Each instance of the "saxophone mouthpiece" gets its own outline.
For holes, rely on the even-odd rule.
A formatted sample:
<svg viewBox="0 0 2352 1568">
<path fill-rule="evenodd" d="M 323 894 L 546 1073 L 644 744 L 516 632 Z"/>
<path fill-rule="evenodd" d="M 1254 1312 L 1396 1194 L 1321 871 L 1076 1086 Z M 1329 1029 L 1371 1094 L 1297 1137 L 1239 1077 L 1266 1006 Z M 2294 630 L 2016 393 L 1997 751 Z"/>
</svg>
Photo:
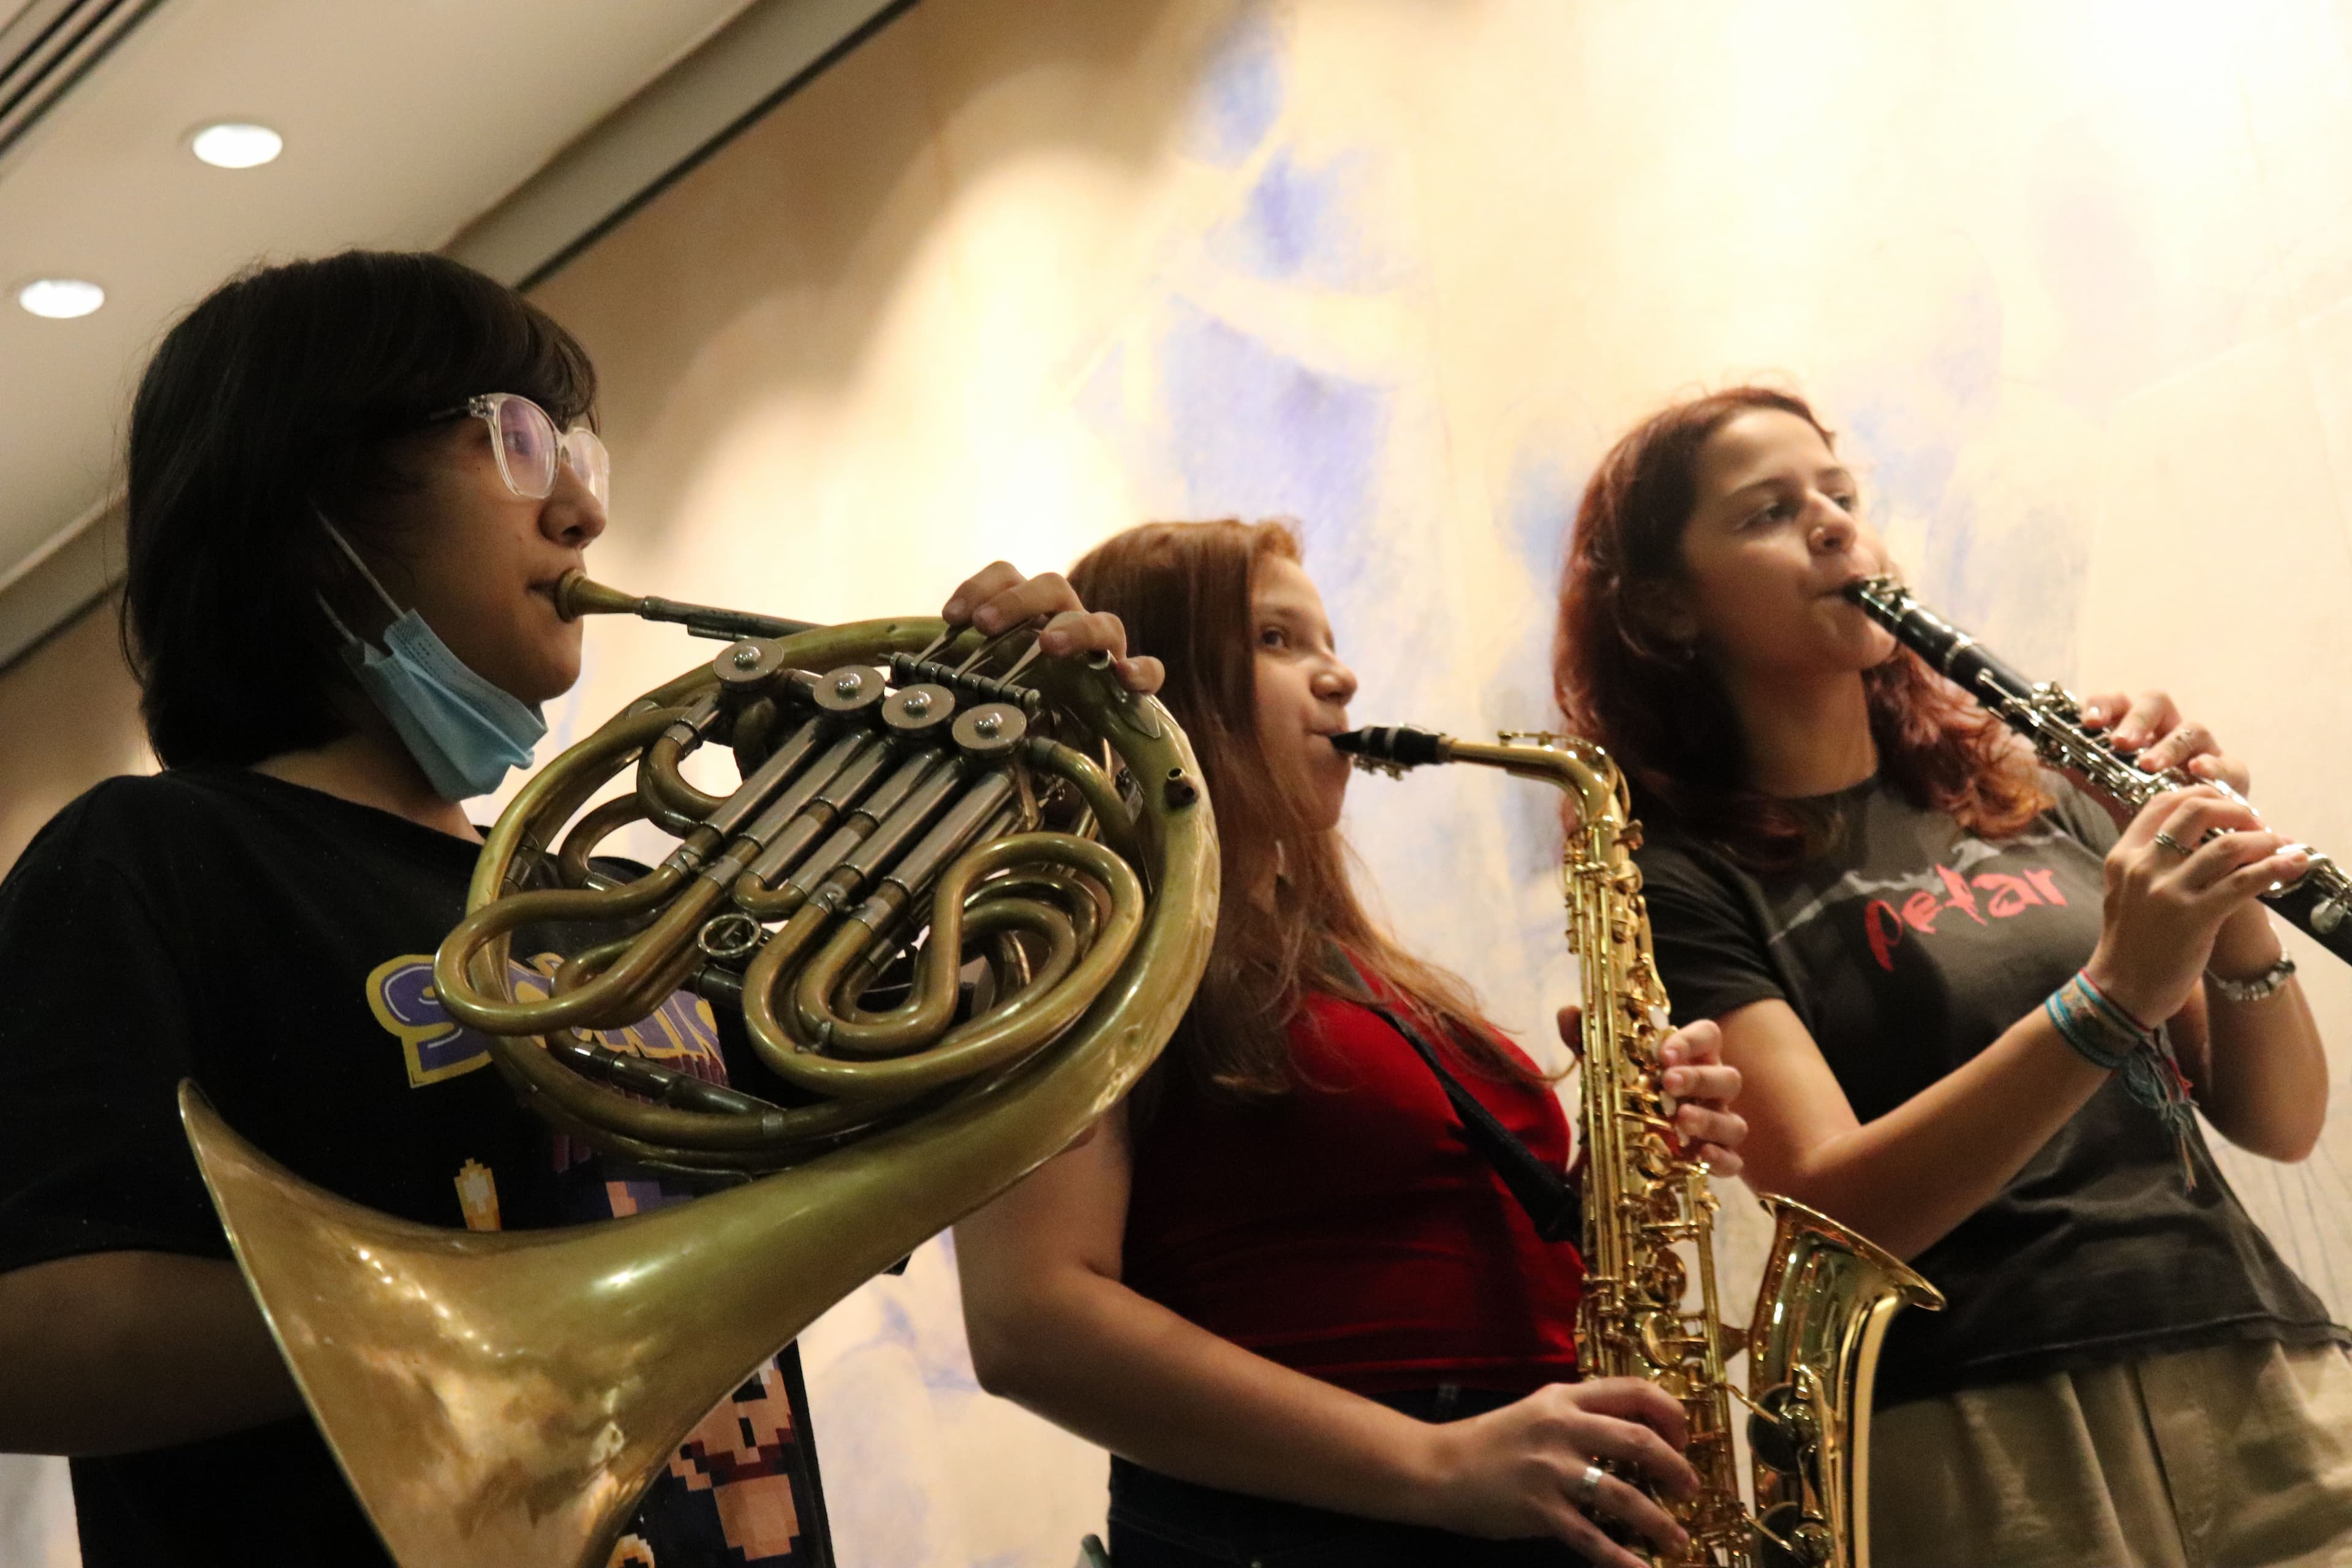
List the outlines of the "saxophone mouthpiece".
<svg viewBox="0 0 2352 1568">
<path fill-rule="evenodd" d="M 1368 769 L 1381 768 L 1391 771 L 1443 762 L 1449 737 L 1404 726 L 1377 726 L 1338 733 L 1330 737 L 1334 749 L 1356 758 L 1359 765 Z"/>
</svg>

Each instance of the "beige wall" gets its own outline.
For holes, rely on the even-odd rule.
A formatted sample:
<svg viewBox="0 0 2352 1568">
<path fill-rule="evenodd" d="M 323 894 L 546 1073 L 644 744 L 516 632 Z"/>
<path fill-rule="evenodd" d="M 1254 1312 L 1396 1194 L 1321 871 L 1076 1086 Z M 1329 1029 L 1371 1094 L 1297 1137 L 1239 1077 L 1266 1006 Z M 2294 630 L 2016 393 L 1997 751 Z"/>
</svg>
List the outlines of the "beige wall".
<svg viewBox="0 0 2352 1568">
<path fill-rule="evenodd" d="M 152 771 L 154 763 L 137 714 L 137 690 L 117 643 L 117 598 L 110 594 L 0 675 L 0 867 L 10 866 L 50 816 L 99 781 L 120 773 Z"/>
<path fill-rule="evenodd" d="M 597 574 L 639 590 L 827 617 L 930 608 L 964 571 L 997 554 L 1042 569 L 1143 516 L 1294 513 L 1364 686 L 1359 714 L 1474 731 L 1543 721 L 1549 585 L 1566 509 L 1609 437 L 1675 391 L 1763 373 L 1815 393 L 1867 474 L 1869 504 L 1928 595 L 2028 668 L 2092 686 L 2168 684 L 2248 758 L 2277 821 L 2352 854 L 2352 802 L 2336 784 L 2352 706 L 2335 673 L 2352 662 L 2352 68 L 2346 6 L 2325 0 L 1970 0 L 1891 6 L 1863 0 L 927 0 L 558 276 L 541 296 L 589 344 L 604 372 L 617 493 Z M 827 1317 L 805 1342 L 843 1559 L 849 1565 L 1064 1564 L 1100 1510 L 1100 1456 L 973 1389 L 942 1246 Z M 1547 805 L 1495 780 L 1434 779 L 1357 792 L 1350 822 L 1409 940 L 1471 973 L 1504 1018 L 1532 1028 L 1564 994 Z M 8 830 L 135 755 L 118 687 L 93 710 L 66 647 L 97 647 L 87 629 L 0 680 L 12 731 Z M 2352 1304 L 2352 1118 L 2339 1110 L 2309 1164 L 2231 1163 L 2248 1202 L 2339 1310 Z M 708 649 L 651 627 L 603 623 L 580 691 L 551 713 L 561 741 Z M 2352 973 L 2321 957 L 2305 969 L 2345 1075 Z"/>
</svg>

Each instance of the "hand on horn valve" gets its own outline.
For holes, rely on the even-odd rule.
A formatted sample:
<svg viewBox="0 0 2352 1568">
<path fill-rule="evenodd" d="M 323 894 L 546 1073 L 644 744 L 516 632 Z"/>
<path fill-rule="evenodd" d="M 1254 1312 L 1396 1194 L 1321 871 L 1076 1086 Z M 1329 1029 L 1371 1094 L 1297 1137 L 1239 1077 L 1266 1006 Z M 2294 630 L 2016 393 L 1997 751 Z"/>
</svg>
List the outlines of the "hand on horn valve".
<svg viewBox="0 0 2352 1568">
<path fill-rule="evenodd" d="M 1128 657 L 1124 626 L 1115 614 L 1087 611 L 1062 574 L 1050 573 L 1031 578 L 1008 563 L 997 561 L 968 579 L 954 591 L 940 613 L 950 626 L 968 623 L 990 635 L 1039 616 L 1050 616 L 1039 637 L 1045 653 L 1059 657 L 1100 651 L 1109 654 L 1120 682 L 1138 694 L 1156 693 L 1165 679 L 1161 662 L 1151 657 Z"/>
</svg>

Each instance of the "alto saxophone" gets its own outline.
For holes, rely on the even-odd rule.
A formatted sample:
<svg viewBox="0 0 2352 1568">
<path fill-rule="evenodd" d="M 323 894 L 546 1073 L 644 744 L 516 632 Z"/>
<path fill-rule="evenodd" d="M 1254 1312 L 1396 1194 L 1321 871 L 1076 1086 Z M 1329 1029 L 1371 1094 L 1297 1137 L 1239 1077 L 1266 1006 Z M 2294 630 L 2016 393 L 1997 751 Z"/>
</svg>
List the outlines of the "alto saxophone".
<svg viewBox="0 0 2352 1568">
<path fill-rule="evenodd" d="M 1704 1162 L 1688 1158 L 1674 1132 L 1658 1051 L 1671 1027 L 1633 853 L 1641 837 L 1619 769 L 1600 747 L 1574 737 L 1506 731 L 1493 746 L 1405 728 L 1373 728 L 1333 737 L 1360 767 L 1391 773 L 1429 763 L 1470 763 L 1559 787 L 1574 810 L 1562 863 L 1568 942 L 1580 963 L 1582 1006 L 1579 1143 L 1584 1152 L 1582 1252 L 1586 1271 L 1576 1340 L 1584 1376 L 1634 1376 L 1681 1402 L 1690 1432 L 1687 1456 L 1702 1484 L 1692 1499 L 1656 1499 L 1690 1534 L 1686 1553 L 1649 1557 L 1660 1568 L 1866 1568 L 1869 1403 L 1879 1347 L 1894 1313 L 1906 1305 L 1940 1309 L 1942 1295 L 1899 1259 L 1827 1216 L 1782 1196 L 1760 1197 L 1776 1226 L 1755 1314 L 1744 1331 L 1720 1321 L 1711 1239 L 1717 1205 Z M 1742 1503 L 1730 1428 L 1733 1401 L 1748 1407 L 1754 1506 Z M 1726 1366 L 1743 1348 L 1750 1356 L 1747 1393 L 1731 1383 Z"/>
<path fill-rule="evenodd" d="M 2162 792 L 2203 784 L 2242 801 L 2242 797 L 2219 781 L 2200 780 L 2179 769 L 2151 774 L 2083 722 L 2079 698 L 2053 683 L 2030 681 L 1972 637 L 1920 604 L 1899 582 L 1884 576 L 1856 580 L 1846 586 L 1846 596 L 1935 669 L 2032 743 L 2043 763 L 2078 774 L 2106 801 L 2134 812 Z M 2352 963 L 2352 876 L 2328 857 L 2314 852 L 2305 873 L 2263 894 L 2263 900 L 2337 957 Z"/>
</svg>

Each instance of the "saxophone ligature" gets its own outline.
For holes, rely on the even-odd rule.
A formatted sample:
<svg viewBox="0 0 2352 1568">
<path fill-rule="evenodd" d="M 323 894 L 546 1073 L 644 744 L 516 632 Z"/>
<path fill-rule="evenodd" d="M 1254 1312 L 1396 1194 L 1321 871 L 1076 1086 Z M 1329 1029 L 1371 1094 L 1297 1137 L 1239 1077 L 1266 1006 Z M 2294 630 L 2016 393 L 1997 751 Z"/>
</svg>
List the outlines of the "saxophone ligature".
<svg viewBox="0 0 2352 1568">
<path fill-rule="evenodd" d="M 1705 1163 L 1686 1158 L 1674 1131 L 1658 1050 L 1670 1030 L 1666 992 L 1654 965 L 1639 870 L 1631 858 L 1641 838 L 1619 769 L 1601 747 L 1570 736 L 1509 731 L 1489 745 L 1407 728 L 1366 728 L 1332 738 L 1360 766 L 1398 775 L 1406 768 L 1442 762 L 1489 767 L 1559 788 L 1572 815 L 1562 862 L 1568 943 L 1580 961 L 1582 1005 L 1578 1139 L 1584 1154 L 1583 1293 L 1576 1340 L 1583 1376 L 1633 1376 L 1653 1384 L 1684 1405 L 1700 1490 L 1689 1500 L 1653 1496 L 1690 1534 L 1686 1553 L 1648 1556 L 1656 1568 L 1866 1568 L 1869 1405 L 1879 1348 L 1895 1312 L 1906 1306 L 1940 1309 L 1942 1295 L 1900 1260 L 1837 1222 L 1786 1197 L 1761 1196 L 1776 1227 L 1755 1311 L 1745 1330 L 1720 1320 L 1713 1248 L 1715 1198 Z M 1732 1440 L 1732 1401 L 1747 1405 L 1754 1507 L 1742 1501 Z M 1750 1358 L 1747 1392 L 1730 1381 L 1726 1364 L 1743 1349 Z"/>
<path fill-rule="evenodd" d="M 1220 876 L 1214 824 L 1189 742 L 1160 703 L 1123 689 L 1104 659 L 1040 658 L 1034 626 L 990 637 L 919 617 L 821 626 L 625 595 L 572 574 L 556 591 L 563 613 L 630 613 L 730 642 L 716 657 L 645 695 L 532 777 L 498 820 L 477 863 L 465 918 L 436 954 L 434 987 L 453 1021 L 476 1031 L 520 1098 L 562 1129 L 643 1163 L 736 1184 L 694 1201 L 593 1226 L 511 1233 L 441 1230 L 380 1215 L 299 1181 L 235 1135 L 191 1083 L 182 1085 L 183 1119 L 237 1258 L 320 1429 L 394 1559 L 407 1568 L 602 1568 L 635 1501 L 697 1420 L 833 1303 L 1072 1142 L 1137 1080 L 1171 1035 L 1208 959 Z M 752 1050 L 790 1091 L 779 1104 L 611 1048 L 614 1033 L 647 1017 L 680 987 L 740 1013 Z M 643 819 L 676 841 L 657 868 L 626 880 L 590 855 L 616 828 Z M 582 940 L 551 974 L 513 962 L 514 941 L 572 924 Z M 699 749 L 731 751 L 736 784 L 710 794 L 680 770 Z"/>
<path fill-rule="evenodd" d="M 2081 701 L 2074 694 L 2052 682 L 2032 682 L 1971 637 L 1925 606 L 1896 579 L 1880 576 L 1855 580 L 1844 588 L 1847 597 L 1928 665 L 2030 742 L 2044 763 L 2076 774 L 2110 805 L 2133 813 L 2165 791 L 2202 784 L 2244 802 L 2229 785 L 2177 770 L 2151 773 L 2083 721 Z M 2305 874 L 2262 895 L 2263 901 L 2338 958 L 2352 963 L 2352 878 L 2332 859 L 2314 852 Z"/>
</svg>

